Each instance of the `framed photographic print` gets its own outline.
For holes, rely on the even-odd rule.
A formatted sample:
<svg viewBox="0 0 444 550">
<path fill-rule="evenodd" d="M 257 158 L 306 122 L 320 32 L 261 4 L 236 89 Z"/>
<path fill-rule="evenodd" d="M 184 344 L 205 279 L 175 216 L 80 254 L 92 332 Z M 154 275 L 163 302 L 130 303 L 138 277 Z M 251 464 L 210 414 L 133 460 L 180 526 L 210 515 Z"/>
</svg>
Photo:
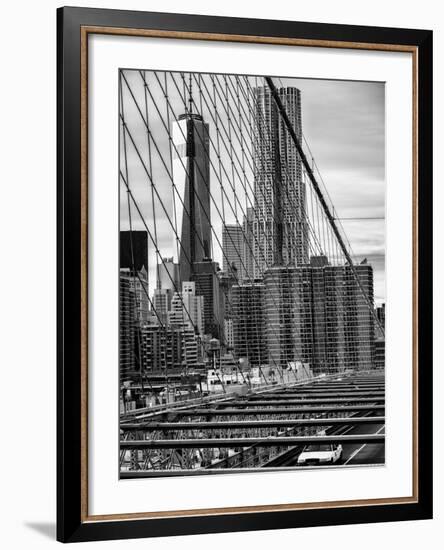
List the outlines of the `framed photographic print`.
<svg viewBox="0 0 444 550">
<path fill-rule="evenodd" d="M 58 539 L 66 542 L 432 518 L 432 31 L 61 7 L 58 20 Z"/>
</svg>

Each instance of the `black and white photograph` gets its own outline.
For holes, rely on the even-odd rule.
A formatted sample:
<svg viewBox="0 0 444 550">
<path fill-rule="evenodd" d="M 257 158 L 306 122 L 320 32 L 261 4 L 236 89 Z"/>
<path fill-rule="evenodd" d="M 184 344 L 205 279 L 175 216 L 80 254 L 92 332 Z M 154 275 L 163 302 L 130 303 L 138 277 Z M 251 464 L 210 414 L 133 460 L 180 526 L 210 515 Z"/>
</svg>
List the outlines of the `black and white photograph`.
<svg viewBox="0 0 444 550">
<path fill-rule="evenodd" d="M 429 541 L 443 540 L 444 511 L 438 458 L 444 453 L 442 428 L 444 369 L 434 367 L 434 357 L 444 358 L 444 338 L 440 337 L 444 309 L 439 248 L 444 219 L 438 212 L 444 201 L 443 171 L 434 179 L 444 145 L 438 123 L 444 81 L 439 44 L 444 45 L 444 20 L 435 1 L 400 5 L 380 0 L 365 4 L 340 0 L 250 2 L 82 0 L 78 6 L 28 1 L 4 4 L 2 42 L 3 207 L 1 217 L 5 266 L 1 308 L 4 313 L 2 349 L 4 411 L 1 548 L 49 550 L 57 544 L 85 543 L 85 550 L 109 545 L 114 550 L 223 550 L 250 547 L 255 550 L 382 549 L 418 550 Z"/>
<path fill-rule="evenodd" d="M 120 478 L 213 473 L 267 469 L 319 468 L 384 465 L 385 390 L 385 202 L 384 83 L 301 79 L 229 74 L 176 73 L 133 69 L 119 70 L 120 188 L 119 358 L 120 364 Z"/>
</svg>

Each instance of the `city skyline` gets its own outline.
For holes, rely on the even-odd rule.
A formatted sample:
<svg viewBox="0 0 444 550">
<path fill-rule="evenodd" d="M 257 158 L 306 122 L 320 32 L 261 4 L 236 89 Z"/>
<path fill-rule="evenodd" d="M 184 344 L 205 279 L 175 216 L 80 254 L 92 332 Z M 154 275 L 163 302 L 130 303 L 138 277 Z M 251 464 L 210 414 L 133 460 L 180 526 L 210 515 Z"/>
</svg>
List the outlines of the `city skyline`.
<svg viewBox="0 0 444 550">
<path fill-rule="evenodd" d="M 350 216 L 343 221 L 362 221 L 360 234 L 367 242 L 361 258 L 354 253 L 327 181 L 323 180 L 305 134 L 303 93 L 294 83 L 276 78 L 121 70 L 120 75 L 120 130 L 121 248 L 119 314 L 120 336 L 120 473 L 131 478 L 138 469 L 145 475 L 157 475 L 157 470 L 196 470 L 228 468 L 301 467 L 348 464 L 361 449 L 339 443 L 350 430 L 363 439 L 354 418 L 371 425 L 364 439 L 381 442 L 362 463 L 384 463 L 382 408 L 384 399 L 385 341 L 385 308 L 375 305 L 375 277 L 370 255 L 378 252 L 364 224 L 380 221 L 380 216 Z M 356 152 L 349 155 L 349 166 L 382 165 L 379 156 L 368 154 L 360 159 Z M 368 134 L 369 121 L 358 120 L 348 104 L 349 119 L 361 125 L 355 139 Z M 311 444 L 313 437 L 330 439 L 326 445 Z M 135 171 L 134 154 L 143 173 Z M 338 141 L 342 130 L 336 123 Z"/>
<path fill-rule="evenodd" d="M 301 91 L 303 133 L 309 143 L 338 216 L 346 219 L 342 223 L 358 262 L 366 258 L 373 265 L 375 273 L 375 302 L 380 303 L 385 301 L 385 219 L 374 219 L 384 217 L 385 204 L 384 157 L 384 86 L 380 83 L 341 82 L 293 79 L 286 78 L 280 82 L 285 86 L 299 87 Z M 224 260 L 220 246 L 216 246 L 214 235 L 222 242 L 223 226 L 212 203 L 210 207 L 213 229 L 213 258 L 222 268 Z M 134 154 L 129 156 L 130 171 L 134 174 L 132 179 L 134 188 L 141 186 L 146 176 L 138 164 Z M 176 256 L 177 249 L 170 235 L 158 235 L 162 255 L 166 257 Z M 146 194 L 140 192 L 139 203 L 146 219 L 152 217 L 152 204 Z M 155 252 L 151 246 L 150 254 L 149 287 L 153 289 L 156 283 Z M 121 205 L 121 227 L 127 228 L 127 207 L 124 201 Z M 225 220 L 228 225 L 236 223 L 235 215 L 227 208 L 225 212 Z M 216 190 L 218 184 L 213 171 L 217 167 L 214 159 L 210 179 Z M 159 171 L 160 188 L 168 185 L 167 177 Z M 133 227 L 139 229 L 143 228 L 143 222 L 133 215 Z M 167 218 L 158 207 L 156 213 L 159 224 Z M 214 120 L 209 120 L 211 138 L 215 141 Z M 171 197 L 165 196 L 165 203 L 172 209 Z M 162 123 L 155 119 L 152 123 L 153 130 Z M 231 197 L 231 191 L 227 185 L 227 196 Z M 325 93 L 331 99 L 324 102 Z M 373 218 L 368 220 L 348 218 Z M 135 76 L 129 71 L 129 79 Z M 331 136 L 336 128 L 336 136 Z M 224 115 L 221 108 L 220 118 Z M 356 185 L 357 179 L 362 184 Z"/>
<path fill-rule="evenodd" d="M 136 295 L 139 322 L 164 326 L 186 326 L 201 338 L 215 338 L 225 352 L 232 348 L 234 359 L 250 359 L 239 354 L 243 339 L 239 332 L 241 321 L 232 314 L 237 311 L 242 318 L 244 305 L 237 309 L 232 297 L 242 301 L 244 294 L 235 292 L 237 286 L 263 284 L 263 300 L 255 306 L 263 311 L 264 330 L 246 339 L 254 349 L 253 339 L 265 340 L 267 361 L 282 369 L 291 363 L 305 362 L 314 369 L 331 361 L 331 368 L 344 369 L 348 363 L 359 362 L 357 354 L 367 338 L 371 347 L 362 366 L 372 366 L 375 331 L 374 290 L 374 271 L 367 258 L 358 263 L 352 254 L 346 234 L 340 235 L 334 221 L 336 211 L 323 181 L 315 179 L 316 166 L 312 157 L 310 169 L 307 158 L 312 152 L 304 143 L 300 90 L 294 86 L 275 86 L 270 79 L 260 86 L 245 79 L 247 88 L 242 89 L 246 105 L 241 105 L 238 78 L 229 82 L 236 95 L 229 97 L 229 84 L 225 76 L 225 124 L 217 109 L 218 78 L 210 75 L 208 84 L 198 76 L 181 74 L 183 92 L 178 88 L 175 76 L 170 73 L 182 103 L 171 119 L 166 76 L 164 89 L 155 72 L 155 76 L 166 99 L 166 123 L 147 84 L 145 73 L 139 73 L 144 83 L 146 120 L 131 90 L 131 95 L 147 130 L 149 172 L 135 144 L 133 136 L 129 135 L 151 184 L 154 238 L 146 219 L 142 219 L 146 232 L 134 229 L 131 216 L 130 231 L 121 232 L 122 258 L 134 261 L 144 235 L 145 249 L 137 260 L 144 268 L 143 273 L 135 265 L 127 272 L 120 272 L 124 278 L 132 274 L 131 289 Z M 159 192 L 151 150 L 154 145 L 171 183 L 173 215 L 169 216 Z M 147 90 L 169 137 L 164 153 L 171 163 L 163 157 L 149 124 Z M 157 226 L 154 191 L 172 229 L 171 242 L 175 245 L 171 259 L 162 254 L 162 225 Z M 206 118 L 200 94 L 200 112 L 193 93 L 193 78 L 201 95 L 203 86 L 213 85 L 213 112 L 208 109 Z M 156 253 L 154 294 L 149 265 L 148 234 Z M 125 132 L 123 136 L 125 177 L 121 171 L 123 183 L 129 188 L 128 155 Z M 220 142 L 224 132 L 230 144 L 224 143 L 232 173 L 227 172 Z M 212 202 L 222 223 L 222 240 L 214 229 Z M 320 270 L 323 282 L 322 298 L 316 298 L 315 272 Z M 222 168 L 233 193 L 234 209 L 224 187 Z M 333 308 L 333 313 L 316 313 L 316 300 L 324 307 Z M 317 359 L 316 347 L 322 339 L 326 341 L 321 360 Z M 221 202 L 214 198 L 215 187 L 214 175 L 220 184 Z M 228 205 L 235 217 L 235 223 L 227 223 L 225 213 Z M 363 317 L 358 305 L 361 292 L 365 298 L 361 305 L 370 313 Z M 200 312 L 191 314 L 186 305 L 195 308 L 198 300 Z M 233 122 L 235 96 L 239 119 Z M 205 360 L 207 353 L 202 349 L 195 358 Z M 363 270 L 369 273 L 368 283 L 360 277 Z M 364 340 L 359 344 L 357 338 L 362 328 Z M 345 355 L 339 349 L 348 340 Z M 140 205 L 135 202 L 137 213 L 141 216 Z M 334 300 L 328 307 L 329 292 Z M 213 119 L 214 130 L 207 121 Z M 245 199 L 245 208 L 238 197 Z M 218 246 L 213 245 L 213 233 Z M 139 237 L 134 244 L 132 235 Z M 343 333 L 341 339 L 335 332 Z"/>
</svg>

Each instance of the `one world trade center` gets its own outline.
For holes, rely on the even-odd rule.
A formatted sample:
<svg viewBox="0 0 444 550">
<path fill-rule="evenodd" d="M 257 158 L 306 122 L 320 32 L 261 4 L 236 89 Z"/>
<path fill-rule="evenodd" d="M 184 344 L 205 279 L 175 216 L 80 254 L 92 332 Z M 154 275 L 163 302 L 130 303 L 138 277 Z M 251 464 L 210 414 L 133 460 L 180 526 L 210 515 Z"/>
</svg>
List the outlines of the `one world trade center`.
<svg viewBox="0 0 444 550">
<path fill-rule="evenodd" d="M 209 126 L 204 121 L 201 115 L 190 112 L 179 116 L 177 121 L 173 123 L 172 133 L 173 145 L 173 175 L 175 187 L 175 212 L 176 220 L 177 244 L 174 248 L 174 259 L 179 265 L 180 277 L 182 281 L 193 280 L 193 267 L 195 263 L 211 257 L 210 187 L 209 144 Z"/>
</svg>

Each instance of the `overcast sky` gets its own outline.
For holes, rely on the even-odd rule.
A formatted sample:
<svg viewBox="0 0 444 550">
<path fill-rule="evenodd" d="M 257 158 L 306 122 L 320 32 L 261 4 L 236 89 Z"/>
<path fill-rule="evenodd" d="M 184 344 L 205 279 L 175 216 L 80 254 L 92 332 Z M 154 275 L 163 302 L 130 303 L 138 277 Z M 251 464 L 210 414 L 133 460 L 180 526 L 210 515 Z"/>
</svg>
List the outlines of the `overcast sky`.
<svg viewBox="0 0 444 550">
<path fill-rule="evenodd" d="M 338 217 L 342 219 L 342 224 L 356 258 L 361 261 L 365 256 L 373 266 L 375 277 L 375 298 L 377 302 L 385 301 L 385 151 L 385 84 L 344 81 L 328 81 L 285 78 L 281 82 L 286 86 L 295 86 L 301 90 L 302 118 L 302 128 Z M 155 227 L 148 222 L 152 219 L 152 204 L 146 174 L 137 155 L 131 145 L 127 142 L 127 156 L 130 186 L 136 197 L 143 217 L 152 231 Z M 124 84 L 123 91 L 125 120 L 147 164 L 149 159 L 145 129 L 141 118 Z M 173 255 L 173 244 L 172 231 L 165 213 L 157 203 L 158 244 L 163 256 Z M 152 160 L 153 178 L 170 214 L 173 209 L 170 184 L 162 162 Z M 161 151 L 168 151 L 168 138 L 162 122 L 162 117 L 166 118 L 166 111 L 157 114 L 154 103 L 149 107 L 151 130 Z M 126 71 L 125 75 L 142 110 L 144 104 L 142 79 L 137 71 Z M 147 80 L 154 99 L 160 105 L 164 104 L 162 87 L 151 72 L 146 72 Z M 128 209 L 124 189 L 121 184 L 121 229 L 128 229 Z M 170 100 L 178 114 L 183 111 L 179 93 L 169 82 Z M 211 218 L 216 234 L 221 235 L 221 220 L 216 209 L 212 205 Z M 133 213 L 133 229 L 142 229 L 143 225 L 137 214 Z M 211 173 L 211 189 L 214 194 L 217 187 L 216 174 Z M 210 132 L 214 132 L 214 123 L 208 113 L 206 119 L 210 126 Z M 238 197 L 230 195 L 227 204 L 235 204 Z M 230 223 L 230 209 L 227 208 L 226 221 Z M 156 151 L 152 145 L 151 158 L 156 158 Z M 222 106 L 217 110 L 223 117 Z M 121 154 L 121 168 L 125 165 Z M 275 79 L 276 87 L 280 84 L 279 79 Z M 230 194 L 227 181 L 224 186 Z M 352 221 L 344 218 L 360 218 Z M 215 251 L 214 257 L 220 261 Z M 205 102 L 202 108 L 205 113 Z"/>
</svg>

